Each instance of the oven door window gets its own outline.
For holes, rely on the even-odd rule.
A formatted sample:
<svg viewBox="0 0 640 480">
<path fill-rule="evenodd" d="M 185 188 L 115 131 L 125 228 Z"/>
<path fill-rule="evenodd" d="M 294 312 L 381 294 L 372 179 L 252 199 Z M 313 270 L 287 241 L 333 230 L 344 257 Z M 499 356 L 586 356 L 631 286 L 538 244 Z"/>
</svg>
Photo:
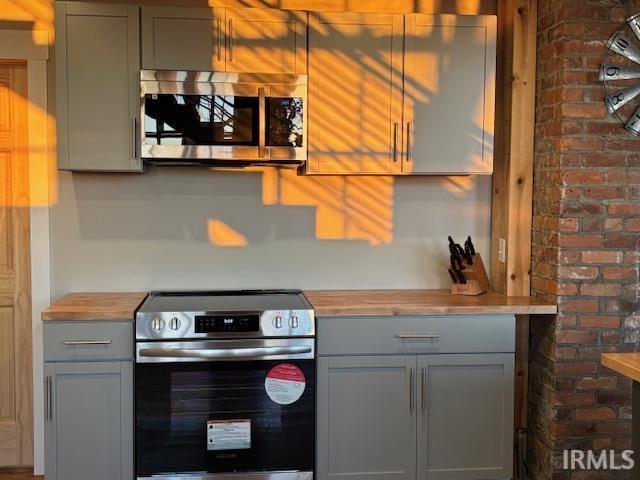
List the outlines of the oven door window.
<svg viewBox="0 0 640 480">
<path fill-rule="evenodd" d="M 145 145 L 165 145 L 180 146 L 184 145 L 223 146 L 258 146 L 259 138 L 258 132 L 259 126 L 259 106 L 258 97 L 206 95 L 155 94 L 145 94 L 145 116 L 144 121 Z"/>
<path fill-rule="evenodd" d="M 267 103 L 267 116 L 269 120 L 267 140 L 267 145 L 277 147 L 303 147 L 303 113 L 304 103 L 302 98 L 296 97 L 270 97 Z"/>
<path fill-rule="evenodd" d="M 315 365 L 313 360 L 283 360 L 275 361 L 206 362 L 198 363 L 148 363 L 136 365 L 136 466 L 138 477 L 172 473 L 207 473 L 300 470 L 313 470 L 314 460 L 315 416 Z M 279 385 L 267 392 L 267 374 L 281 364 L 295 365 L 294 371 L 302 371 L 305 381 L 304 390 L 299 398 L 295 391 L 291 397 L 285 385 L 283 393 Z"/>
</svg>

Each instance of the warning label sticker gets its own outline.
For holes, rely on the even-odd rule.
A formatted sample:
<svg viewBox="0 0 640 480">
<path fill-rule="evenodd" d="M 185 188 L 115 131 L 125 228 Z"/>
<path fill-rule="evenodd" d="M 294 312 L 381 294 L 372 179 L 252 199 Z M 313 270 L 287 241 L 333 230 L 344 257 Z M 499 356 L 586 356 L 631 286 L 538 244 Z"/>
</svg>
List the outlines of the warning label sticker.
<svg viewBox="0 0 640 480">
<path fill-rule="evenodd" d="M 209 420 L 207 423 L 207 450 L 226 450 L 251 449 L 251 420 Z"/>
<path fill-rule="evenodd" d="M 301 369 L 294 365 L 290 364 L 280 364 L 271 369 L 268 373 L 265 380 L 265 389 L 267 394 L 272 401 L 281 405 L 288 405 L 298 401 L 304 392 L 306 387 L 306 380 L 304 374 Z"/>
</svg>

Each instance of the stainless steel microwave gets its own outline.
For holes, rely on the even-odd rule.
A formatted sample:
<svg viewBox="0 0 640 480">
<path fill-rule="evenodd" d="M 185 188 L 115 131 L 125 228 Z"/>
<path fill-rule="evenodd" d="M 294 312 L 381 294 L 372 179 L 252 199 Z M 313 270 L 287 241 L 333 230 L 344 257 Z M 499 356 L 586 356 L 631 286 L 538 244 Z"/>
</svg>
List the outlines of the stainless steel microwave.
<svg viewBox="0 0 640 480">
<path fill-rule="evenodd" d="M 141 157 L 147 162 L 177 165 L 188 164 L 223 165 L 228 166 L 300 164 L 307 159 L 307 75 L 223 73 L 217 72 L 141 70 Z"/>
</svg>

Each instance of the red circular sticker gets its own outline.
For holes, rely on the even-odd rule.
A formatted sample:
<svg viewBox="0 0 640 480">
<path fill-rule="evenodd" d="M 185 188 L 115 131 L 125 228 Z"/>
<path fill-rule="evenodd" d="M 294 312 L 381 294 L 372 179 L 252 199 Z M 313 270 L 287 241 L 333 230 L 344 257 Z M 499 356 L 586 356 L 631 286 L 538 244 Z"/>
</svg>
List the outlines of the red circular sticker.
<svg viewBox="0 0 640 480">
<path fill-rule="evenodd" d="M 294 365 L 290 364 L 279 364 L 270 370 L 267 374 L 265 381 L 265 390 L 270 399 L 276 403 L 282 405 L 288 405 L 293 403 L 300 399 L 306 387 L 306 380 L 304 374 L 301 369 Z"/>
</svg>

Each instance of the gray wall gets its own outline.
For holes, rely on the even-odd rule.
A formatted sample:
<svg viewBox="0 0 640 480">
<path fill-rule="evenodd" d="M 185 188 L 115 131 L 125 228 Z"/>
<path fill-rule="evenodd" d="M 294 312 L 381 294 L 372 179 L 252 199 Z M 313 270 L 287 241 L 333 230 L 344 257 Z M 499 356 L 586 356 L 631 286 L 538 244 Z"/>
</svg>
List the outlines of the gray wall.
<svg viewBox="0 0 640 480">
<path fill-rule="evenodd" d="M 491 177 L 432 178 L 426 177 L 395 177 L 393 189 L 393 238 L 390 243 L 374 245 L 364 240 L 316 240 L 316 209 L 312 206 L 263 205 L 261 173 L 212 172 L 202 169 L 153 168 L 143 175 L 58 173 L 58 202 L 51 210 L 52 295 L 54 299 L 72 291 L 120 291 L 162 288 L 298 287 L 311 289 L 418 288 L 439 288 L 448 286 L 446 267 L 448 262 L 447 235 L 452 234 L 461 242 L 469 232 L 474 238 L 479 251 L 488 259 L 490 228 Z M 212 217 L 220 219 L 244 235 L 248 243 L 243 247 L 219 247 L 208 241 L 207 224 Z M 377 192 L 368 192 L 369 185 L 363 182 L 362 191 L 373 203 Z M 335 199 L 338 210 L 344 206 L 339 199 Z M 351 204 L 348 208 L 357 210 L 360 206 Z"/>
</svg>

